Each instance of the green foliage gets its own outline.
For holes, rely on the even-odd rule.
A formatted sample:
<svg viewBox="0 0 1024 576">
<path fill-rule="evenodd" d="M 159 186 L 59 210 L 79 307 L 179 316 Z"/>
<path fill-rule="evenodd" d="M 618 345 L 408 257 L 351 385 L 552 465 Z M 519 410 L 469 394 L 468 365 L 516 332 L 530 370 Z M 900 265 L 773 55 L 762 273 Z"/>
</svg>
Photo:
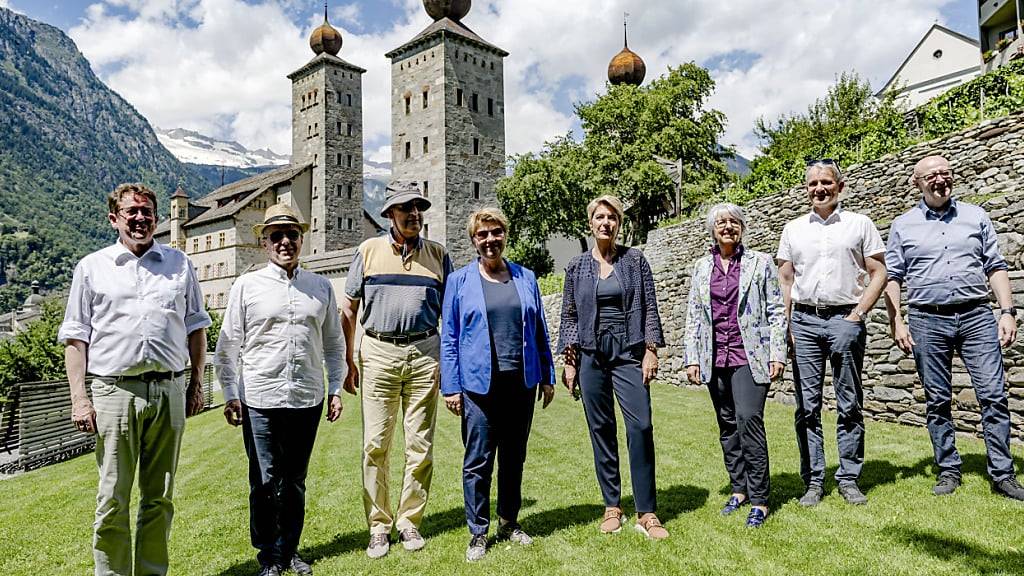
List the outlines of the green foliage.
<svg viewBox="0 0 1024 576">
<path fill-rule="evenodd" d="M 206 330 L 207 346 L 207 350 L 211 351 L 215 350 L 223 321 L 223 316 L 219 313 L 208 308 L 206 310 L 211 319 L 212 323 Z"/>
<path fill-rule="evenodd" d="M 560 294 L 563 292 L 565 276 L 563 272 L 558 274 L 551 274 L 538 278 L 538 282 L 542 296 L 545 296 L 555 294 Z"/>
<path fill-rule="evenodd" d="M 781 117 L 772 123 L 762 118 L 757 121 L 755 133 L 761 141 L 761 155 L 751 162 L 751 174 L 741 182 L 744 191 L 731 191 L 732 197 L 745 201 L 792 187 L 803 182 L 806 159 L 831 158 L 838 161 L 841 167 L 870 160 L 906 147 L 911 141 L 904 122 L 903 111 L 891 94 L 879 101 L 875 99 L 869 84 L 855 73 L 843 73 L 829 90 L 826 96 L 815 101 L 805 114 Z"/>
<path fill-rule="evenodd" d="M 570 134 L 547 143 L 541 153 L 513 157 L 513 174 L 499 182 L 497 191 L 499 202 L 512 223 L 512 240 L 524 237 L 537 242 L 545 241 L 552 234 L 581 239 L 588 233 L 585 208 L 589 200 L 604 194 L 617 195 L 628 208 L 624 228 L 628 243 L 641 242 L 660 219 L 676 212 L 676 185 L 656 158 L 682 160 L 683 205 L 697 205 L 701 197 L 720 187 L 728 178 L 723 158 L 732 154 L 717 147 L 717 141 L 724 131 L 725 116 L 705 106 L 715 83 L 705 69 L 689 63 L 668 70 L 667 74 L 642 87 L 627 85 L 609 86 L 607 93 L 590 102 L 577 104 L 576 111 L 584 131 L 583 141 L 575 142 Z"/>
<path fill-rule="evenodd" d="M 521 240 L 513 245 L 505 251 L 505 258 L 529 269 L 538 277 L 546 276 L 554 270 L 554 260 L 544 244 L 525 240 Z"/>
<path fill-rule="evenodd" d="M 1024 109 L 1024 59 L 1011 62 L 991 72 L 950 90 L 914 110 L 924 138 L 931 139 L 964 129 L 985 119 L 1003 116 Z"/>
<path fill-rule="evenodd" d="M 0 342 L 0 397 L 5 397 L 13 385 L 18 383 L 65 378 L 64 346 L 57 342 L 57 333 L 64 316 L 64 304 L 61 298 L 45 300 L 42 306 L 42 314 L 37 320 L 29 324 L 26 330 L 17 334 L 14 338 Z"/>
</svg>

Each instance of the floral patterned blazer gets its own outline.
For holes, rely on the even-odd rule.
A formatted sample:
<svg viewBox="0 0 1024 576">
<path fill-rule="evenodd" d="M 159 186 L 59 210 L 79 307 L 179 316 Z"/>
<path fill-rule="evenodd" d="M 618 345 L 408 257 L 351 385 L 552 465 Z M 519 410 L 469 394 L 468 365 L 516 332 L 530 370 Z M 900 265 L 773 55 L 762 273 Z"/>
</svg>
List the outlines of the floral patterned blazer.
<svg viewBox="0 0 1024 576">
<path fill-rule="evenodd" d="M 745 351 L 754 381 L 760 384 L 770 384 L 769 361 L 785 363 L 787 356 L 786 332 L 787 326 L 777 269 L 771 257 L 765 253 L 747 249 L 740 260 L 738 322 Z M 693 265 L 684 340 L 684 360 L 686 366 L 699 365 L 702 383 L 710 382 L 714 357 L 712 315 L 710 288 L 714 256 L 708 255 L 696 261 Z"/>
</svg>

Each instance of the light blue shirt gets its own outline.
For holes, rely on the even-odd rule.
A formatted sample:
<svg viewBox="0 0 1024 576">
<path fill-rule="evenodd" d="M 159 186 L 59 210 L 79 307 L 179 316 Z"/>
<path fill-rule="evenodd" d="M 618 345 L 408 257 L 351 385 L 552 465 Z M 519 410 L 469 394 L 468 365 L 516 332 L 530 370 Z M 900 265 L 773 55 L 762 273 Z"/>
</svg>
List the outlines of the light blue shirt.
<svg viewBox="0 0 1024 576">
<path fill-rule="evenodd" d="M 947 210 L 941 214 L 929 208 L 923 200 L 916 206 L 896 219 L 891 225 L 886 254 L 888 278 L 906 285 L 908 290 L 908 303 L 914 305 L 948 305 L 989 298 L 988 276 L 996 271 L 1006 270 L 1008 266 L 998 250 L 996 232 L 989 217 L 981 207 L 952 199 Z"/>
</svg>

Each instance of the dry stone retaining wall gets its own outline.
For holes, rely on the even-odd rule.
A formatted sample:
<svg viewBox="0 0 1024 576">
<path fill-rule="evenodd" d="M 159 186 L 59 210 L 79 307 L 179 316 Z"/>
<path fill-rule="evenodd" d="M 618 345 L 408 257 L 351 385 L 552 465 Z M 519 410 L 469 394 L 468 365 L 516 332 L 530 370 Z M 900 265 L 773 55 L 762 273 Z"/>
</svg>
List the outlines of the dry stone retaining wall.
<svg viewBox="0 0 1024 576">
<path fill-rule="evenodd" d="M 937 140 L 925 142 L 873 162 L 849 167 L 846 172 L 847 185 L 841 200 L 844 208 L 871 216 L 886 240 L 891 221 L 919 201 L 919 192 L 907 181 L 915 163 L 926 155 L 941 154 L 949 159 L 955 173 L 956 197 L 982 206 L 989 212 L 998 233 L 1001 250 L 1010 265 L 1015 306 L 1024 307 L 1024 177 L 1024 114 L 1016 114 Z M 683 361 L 683 336 L 692 261 L 706 253 L 711 243 L 701 218 L 650 232 L 645 252 L 654 272 L 667 346 L 662 352 L 660 379 L 678 385 L 687 386 Z M 912 358 L 902 353 L 891 340 L 882 299 L 868 317 L 868 338 L 864 377 L 864 412 L 873 419 L 916 425 L 925 425 L 924 393 Z M 786 222 L 809 211 L 809 205 L 802 186 L 751 202 L 746 208 L 747 226 L 745 245 L 775 255 L 780 234 Z M 1004 352 L 1014 438 L 1024 440 L 1024 337 Z M 958 431 L 981 433 L 979 406 L 961 361 L 954 361 L 954 415 Z M 793 384 L 788 367 L 785 379 L 773 385 L 770 396 L 777 401 L 793 403 Z M 552 344 L 556 339 L 561 295 L 546 297 L 545 308 L 552 333 Z M 825 397 L 830 408 L 835 409 L 834 393 L 827 379 Z"/>
</svg>

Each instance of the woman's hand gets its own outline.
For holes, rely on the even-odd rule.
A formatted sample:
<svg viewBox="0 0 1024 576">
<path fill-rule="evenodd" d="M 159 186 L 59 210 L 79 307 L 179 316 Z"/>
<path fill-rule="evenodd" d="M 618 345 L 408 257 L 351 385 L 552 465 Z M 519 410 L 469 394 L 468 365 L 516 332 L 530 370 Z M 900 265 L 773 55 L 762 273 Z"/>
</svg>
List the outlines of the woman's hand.
<svg viewBox="0 0 1024 576">
<path fill-rule="evenodd" d="M 686 367 L 687 378 L 690 383 L 696 385 L 701 385 L 701 380 L 700 369 L 698 365 L 690 365 Z"/>
<path fill-rule="evenodd" d="M 657 377 L 658 367 L 658 360 L 656 351 L 648 348 L 645 352 L 642 364 L 643 382 L 645 386 L 649 386 L 650 382 Z"/>
<path fill-rule="evenodd" d="M 553 399 L 555 391 L 554 386 L 547 384 L 538 385 L 538 401 L 543 401 L 542 405 L 542 409 L 546 409 Z"/>
<path fill-rule="evenodd" d="M 769 364 L 770 372 L 769 376 L 772 381 L 779 379 L 783 375 L 785 367 L 784 363 L 775 361 L 771 361 Z"/>
<path fill-rule="evenodd" d="M 463 394 L 459 393 L 444 396 L 445 404 L 448 410 L 457 416 L 460 416 L 462 411 L 462 395 Z"/>
</svg>

